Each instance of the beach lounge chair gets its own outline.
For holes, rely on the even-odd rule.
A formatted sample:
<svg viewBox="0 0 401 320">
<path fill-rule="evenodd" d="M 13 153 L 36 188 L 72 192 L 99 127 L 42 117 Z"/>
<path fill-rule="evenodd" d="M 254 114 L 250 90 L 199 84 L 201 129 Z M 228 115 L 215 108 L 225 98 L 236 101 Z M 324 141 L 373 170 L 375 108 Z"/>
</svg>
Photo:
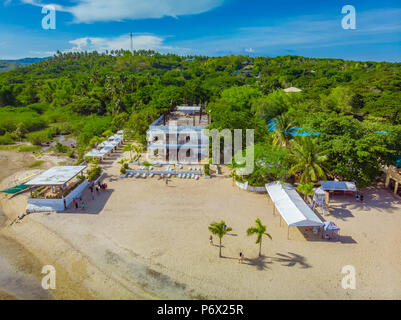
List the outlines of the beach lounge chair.
<svg viewBox="0 0 401 320">
<path fill-rule="evenodd" d="M 196 175 L 195 180 L 199 180 L 199 175 Z"/>
<path fill-rule="evenodd" d="M 142 178 L 146 178 L 147 176 L 146 172 L 145 174 L 144 172 L 142 175 Z"/>
<path fill-rule="evenodd" d="M 139 178 L 140 174 L 138 173 L 136 173 L 135 178 Z"/>
<path fill-rule="evenodd" d="M 171 178 L 171 174 L 169 174 L 168 173 L 167 178 Z"/>
<path fill-rule="evenodd" d="M 150 173 L 149 177 L 152 178 L 154 175 L 154 173 Z"/>
</svg>

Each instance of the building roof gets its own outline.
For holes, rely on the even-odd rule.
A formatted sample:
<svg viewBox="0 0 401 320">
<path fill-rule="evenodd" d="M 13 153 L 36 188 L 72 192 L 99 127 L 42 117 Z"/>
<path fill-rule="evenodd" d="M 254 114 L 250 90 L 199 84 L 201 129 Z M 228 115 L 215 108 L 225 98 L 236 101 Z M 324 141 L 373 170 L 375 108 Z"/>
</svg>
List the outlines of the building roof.
<svg viewBox="0 0 401 320">
<path fill-rule="evenodd" d="M 269 195 L 283 219 L 284 219 L 288 226 L 305 227 L 318 227 L 323 226 L 323 222 L 320 219 L 298 194 L 294 186 L 287 183 L 282 184 L 282 183 L 277 181 L 265 185 L 266 189 Z"/>
<path fill-rule="evenodd" d="M 326 191 L 352 191 L 356 192 L 357 190 L 357 188 L 354 182 L 333 181 L 332 181 L 321 181 L 321 188 Z"/>
<path fill-rule="evenodd" d="M 302 90 L 298 88 L 294 87 L 290 87 L 283 90 L 286 92 L 301 92 Z"/>
<path fill-rule="evenodd" d="M 177 111 L 184 111 L 182 112 L 189 111 L 199 111 L 201 110 L 201 106 L 177 106 Z"/>
<path fill-rule="evenodd" d="M 24 184 L 30 186 L 57 185 L 63 185 L 72 179 L 84 170 L 87 166 L 58 166 L 50 169 L 37 176 L 33 179 Z"/>
</svg>

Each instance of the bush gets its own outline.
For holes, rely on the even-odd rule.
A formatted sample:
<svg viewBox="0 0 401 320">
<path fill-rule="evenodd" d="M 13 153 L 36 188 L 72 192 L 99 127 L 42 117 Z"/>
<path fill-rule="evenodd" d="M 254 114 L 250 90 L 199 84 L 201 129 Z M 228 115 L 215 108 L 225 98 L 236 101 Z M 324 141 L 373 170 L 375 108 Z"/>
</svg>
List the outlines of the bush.
<svg viewBox="0 0 401 320">
<path fill-rule="evenodd" d="M 122 166 L 120 170 L 121 175 L 122 174 L 126 174 L 127 170 L 128 169 L 124 167 L 126 166 Z"/>
<path fill-rule="evenodd" d="M 56 144 L 56 151 L 59 153 L 67 153 L 67 152 L 69 148 L 58 142 Z"/>
<path fill-rule="evenodd" d="M 11 136 L 7 133 L 5 135 L 1 136 L 0 137 L 0 145 L 6 145 L 13 144 L 14 142 L 14 141 Z"/>
<path fill-rule="evenodd" d="M 35 145 L 41 145 L 42 143 L 49 142 L 56 134 L 56 129 L 54 128 L 49 128 L 39 131 L 32 132 L 27 134 L 26 136 L 29 142 L 30 142 Z"/>
<path fill-rule="evenodd" d="M 129 167 L 128 163 L 124 163 L 123 168 L 128 169 Z"/>
<path fill-rule="evenodd" d="M 97 179 L 100 175 L 102 170 L 100 169 L 102 168 L 97 165 L 95 165 L 88 171 L 87 176 L 89 181 L 93 181 Z"/>
<path fill-rule="evenodd" d="M 204 167 L 204 173 L 206 176 L 210 175 L 210 165 L 209 164 L 205 164 Z"/>
</svg>

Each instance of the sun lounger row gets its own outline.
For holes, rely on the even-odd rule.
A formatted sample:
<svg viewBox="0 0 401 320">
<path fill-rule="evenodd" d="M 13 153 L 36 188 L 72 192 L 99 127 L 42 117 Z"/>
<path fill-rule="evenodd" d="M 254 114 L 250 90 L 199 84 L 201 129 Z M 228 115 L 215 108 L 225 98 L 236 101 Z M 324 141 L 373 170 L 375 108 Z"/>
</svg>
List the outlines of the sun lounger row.
<svg viewBox="0 0 401 320">
<path fill-rule="evenodd" d="M 179 178 L 186 179 L 186 178 L 198 180 L 199 179 L 199 175 L 191 174 L 178 174 L 178 176 Z"/>
</svg>

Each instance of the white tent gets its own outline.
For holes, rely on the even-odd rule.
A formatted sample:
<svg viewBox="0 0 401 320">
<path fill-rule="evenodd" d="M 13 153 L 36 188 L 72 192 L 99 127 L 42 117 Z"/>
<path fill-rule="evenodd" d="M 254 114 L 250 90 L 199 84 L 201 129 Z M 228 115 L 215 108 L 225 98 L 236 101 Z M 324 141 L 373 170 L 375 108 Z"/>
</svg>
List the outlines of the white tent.
<svg viewBox="0 0 401 320">
<path fill-rule="evenodd" d="M 319 227 L 323 226 L 323 222 L 320 219 L 305 202 L 297 192 L 295 187 L 287 183 L 273 182 L 265 186 L 268 193 L 275 206 L 286 223 L 287 223 L 288 227 L 292 226 L 299 227 Z"/>
<path fill-rule="evenodd" d="M 105 152 L 94 149 L 92 149 L 92 150 L 85 154 L 84 157 L 85 158 L 89 157 L 93 158 L 91 157 L 99 158 L 103 158 L 106 154 Z"/>
</svg>

